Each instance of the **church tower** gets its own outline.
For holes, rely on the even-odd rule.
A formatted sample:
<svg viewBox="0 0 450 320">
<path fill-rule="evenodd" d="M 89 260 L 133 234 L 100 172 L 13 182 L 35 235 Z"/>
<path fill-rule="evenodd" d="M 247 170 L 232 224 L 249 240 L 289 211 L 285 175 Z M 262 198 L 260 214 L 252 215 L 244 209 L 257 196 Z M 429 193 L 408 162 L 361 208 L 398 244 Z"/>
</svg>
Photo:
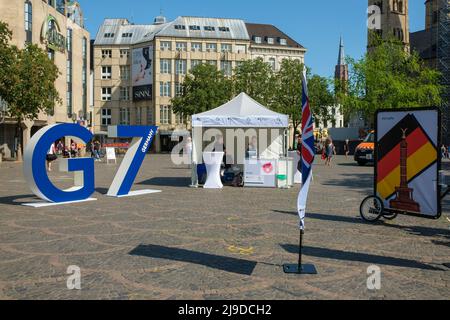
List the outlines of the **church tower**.
<svg viewBox="0 0 450 320">
<path fill-rule="evenodd" d="M 410 51 L 409 28 L 409 5 L 408 0 L 369 0 L 367 5 L 371 6 L 376 5 L 379 9 L 380 14 L 379 21 L 382 29 L 368 30 L 368 48 L 370 49 L 373 45 L 371 38 L 371 33 L 374 32 L 378 34 L 383 40 L 393 36 L 403 42 L 406 50 Z M 370 12 L 369 16 L 375 15 L 375 12 Z"/>
<path fill-rule="evenodd" d="M 343 39 L 341 36 L 340 41 L 338 59 L 337 64 L 335 68 L 335 75 L 336 85 L 338 85 L 339 86 L 335 88 L 336 92 L 338 90 L 342 90 L 346 91 L 347 85 L 347 83 L 349 79 L 348 66 L 345 60 L 345 55 Z"/>
</svg>

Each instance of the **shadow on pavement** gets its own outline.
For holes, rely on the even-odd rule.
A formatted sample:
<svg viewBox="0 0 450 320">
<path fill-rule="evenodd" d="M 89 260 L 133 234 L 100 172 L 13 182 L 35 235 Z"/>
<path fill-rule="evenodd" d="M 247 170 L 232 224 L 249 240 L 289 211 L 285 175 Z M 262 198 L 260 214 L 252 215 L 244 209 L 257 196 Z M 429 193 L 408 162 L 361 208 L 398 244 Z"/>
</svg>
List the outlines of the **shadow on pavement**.
<svg viewBox="0 0 450 320">
<path fill-rule="evenodd" d="M 20 195 L 12 196 L 0 197 L 0 204 L 17 205 L 21 205 L 24 203 L 26 203 L 40 200 L 42 199 L 40 199 L 34 195 L 33 195 L 27 194 L 29 195 Z"/>
<path fill-rule="evenodd" d="M 355 189 L 361 191 L 367 192 L 368 195 L 372 193 L 374 179 L 372 174 L 365 174 L 354 173 L 350 174 L 346 174 L 344 179 L 336 179 L 326 180 L 320 184 L 330 186 L 345 187 Z"/>
<path fill-rule="evenodd" d="M 156 177 L 158 178 L 154 178 L 137 183 L 140 185 L 158 186 L 179 187 L 184 187 L 184 188 L 188 187 L 191 183 L 191 178 L 187 177 Z"/>
<path fill-rule="evenodd" d="M 257 263 L 253 261 L 204 253 L 183 249 L 166 247 L 155 245 L 139 245 L 128 254 L 135 256 L 142 256 L 152 258 L 169 260 L 189 263 L 206 266 L 207 267 L 233 273 L 244 275 L 251 275 Z"/>
<path fill-rule="evenodd" d="M 364 222 L 361 218 L 357 217 L 352 217 L 342 216 L 314 213 L 306 213 L 306 219 L 315 219 L 328 221 L 337 222 L 356 223 L 361 224 L 365 224 L 369 225 L 371 223 Z M 298 214 L 297 212 L 287 211 L 275 210 L 271 210 L 276 213 L 277 213 L 293 215 L 297 216 Z"/>
<path fill-rule="evenodd" d="M 321 258 L 333 259 L 338 260 L 360 262 L 381 265 L 388 265 L 397 267 L 401 267 L 421 269 L 437 271 L 443 271 L 443 269 L 435 267 L 413 260 L 386 256 L 374 255 L 363 253 L 349 252 L 333 249 L 304 246 L 303 251 L 304 255 Z M 284 244 L 279 245 L 286 251 L 290 253 L 297 254 L 298 252 L 298 245 Z"/>
<path fill-rule="evenodd" d="M 369 225 L 385 226 L 386 227 L 398 229 L 407 232 L 412 235 L 431 237 L 437 236 L 439 237 L 450 238 L 450 230 L 446 229 L 426 227 L 420 226 L 406 226 L 398 225 L 390 223 L 386 223 L 382 220 L 372 223 L 366 222 L 359 217 L 355 217 L 341 216 L 329 214 L 307 213 L 306 215 L 306 219 L 316 219 L 320 220 L 337 222 L 354 223 Z M 293 215 L 297 216 L 297 212 L 277 210 L 271 210 L 276 213 Z M 401 216 L 398 217 L 401 219 Z"/>
</svg>

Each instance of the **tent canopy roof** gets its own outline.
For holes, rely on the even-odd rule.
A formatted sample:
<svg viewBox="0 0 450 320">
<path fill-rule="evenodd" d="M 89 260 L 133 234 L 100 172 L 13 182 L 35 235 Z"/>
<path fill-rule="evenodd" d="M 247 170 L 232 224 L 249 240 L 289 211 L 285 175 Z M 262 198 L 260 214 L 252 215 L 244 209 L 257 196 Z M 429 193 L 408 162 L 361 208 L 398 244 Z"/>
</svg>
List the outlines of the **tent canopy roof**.
<svg viewBox="0 0 450 320">
<path fill-rule="evenodd" d="M 192 125 L 195 127 L 247 127 L 286 128 L 288 127 L 288 116 L 283 114 L 277 113 L 266 108 L 254 100 L 245 93 L 241 93 L 230 101 L 215 109 L 200 114 L 192 115 Z"/>
</svg>

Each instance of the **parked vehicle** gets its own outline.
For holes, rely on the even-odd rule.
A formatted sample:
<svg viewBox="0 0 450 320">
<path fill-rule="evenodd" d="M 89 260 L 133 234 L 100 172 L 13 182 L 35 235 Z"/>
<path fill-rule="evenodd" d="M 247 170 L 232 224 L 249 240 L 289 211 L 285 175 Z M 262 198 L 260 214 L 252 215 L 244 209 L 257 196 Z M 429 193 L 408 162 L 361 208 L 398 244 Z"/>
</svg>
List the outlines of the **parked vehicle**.
<svg viewBox="0 0 450 320">
<path fill-rule="evenodd" d="M 360 166 L 366 165 L 368 163 L 374 163 L 374 159 L 375 137 L 375 132 L 371 131 L 361 144 L 359 144 L 355 150 L 354 159 Z"/>
</svg>

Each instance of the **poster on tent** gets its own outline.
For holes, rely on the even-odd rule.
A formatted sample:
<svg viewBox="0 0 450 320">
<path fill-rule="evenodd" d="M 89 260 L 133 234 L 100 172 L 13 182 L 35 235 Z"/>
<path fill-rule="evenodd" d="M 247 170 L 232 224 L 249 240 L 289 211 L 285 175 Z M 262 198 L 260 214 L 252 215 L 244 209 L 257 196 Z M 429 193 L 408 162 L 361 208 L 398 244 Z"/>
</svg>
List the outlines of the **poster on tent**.
<svg viewBox="0 0 450 320">
<path fill-rule="evenodd" d="M 132 65 L 131 72 L 133 92 L 133 101 L 152 100 L 153 71 L 153 46 L 148 46 L 141 48 L 133 49 L 132 54 Z"/>
<path fill-rule="evenodd" d="M 438 218 L 441 214 L 439 185 L 438 180 L 438 172 L 440 165 L 440 159 L 438 152 L 440 133 L 440 115 L 438 109 L 403 109 L 394 111 L 382 110 L 378 111 L 376 115 L 376 139 L 375 192 L 383 201 L 386 209 L 431 218 Z"/>
</svg>

